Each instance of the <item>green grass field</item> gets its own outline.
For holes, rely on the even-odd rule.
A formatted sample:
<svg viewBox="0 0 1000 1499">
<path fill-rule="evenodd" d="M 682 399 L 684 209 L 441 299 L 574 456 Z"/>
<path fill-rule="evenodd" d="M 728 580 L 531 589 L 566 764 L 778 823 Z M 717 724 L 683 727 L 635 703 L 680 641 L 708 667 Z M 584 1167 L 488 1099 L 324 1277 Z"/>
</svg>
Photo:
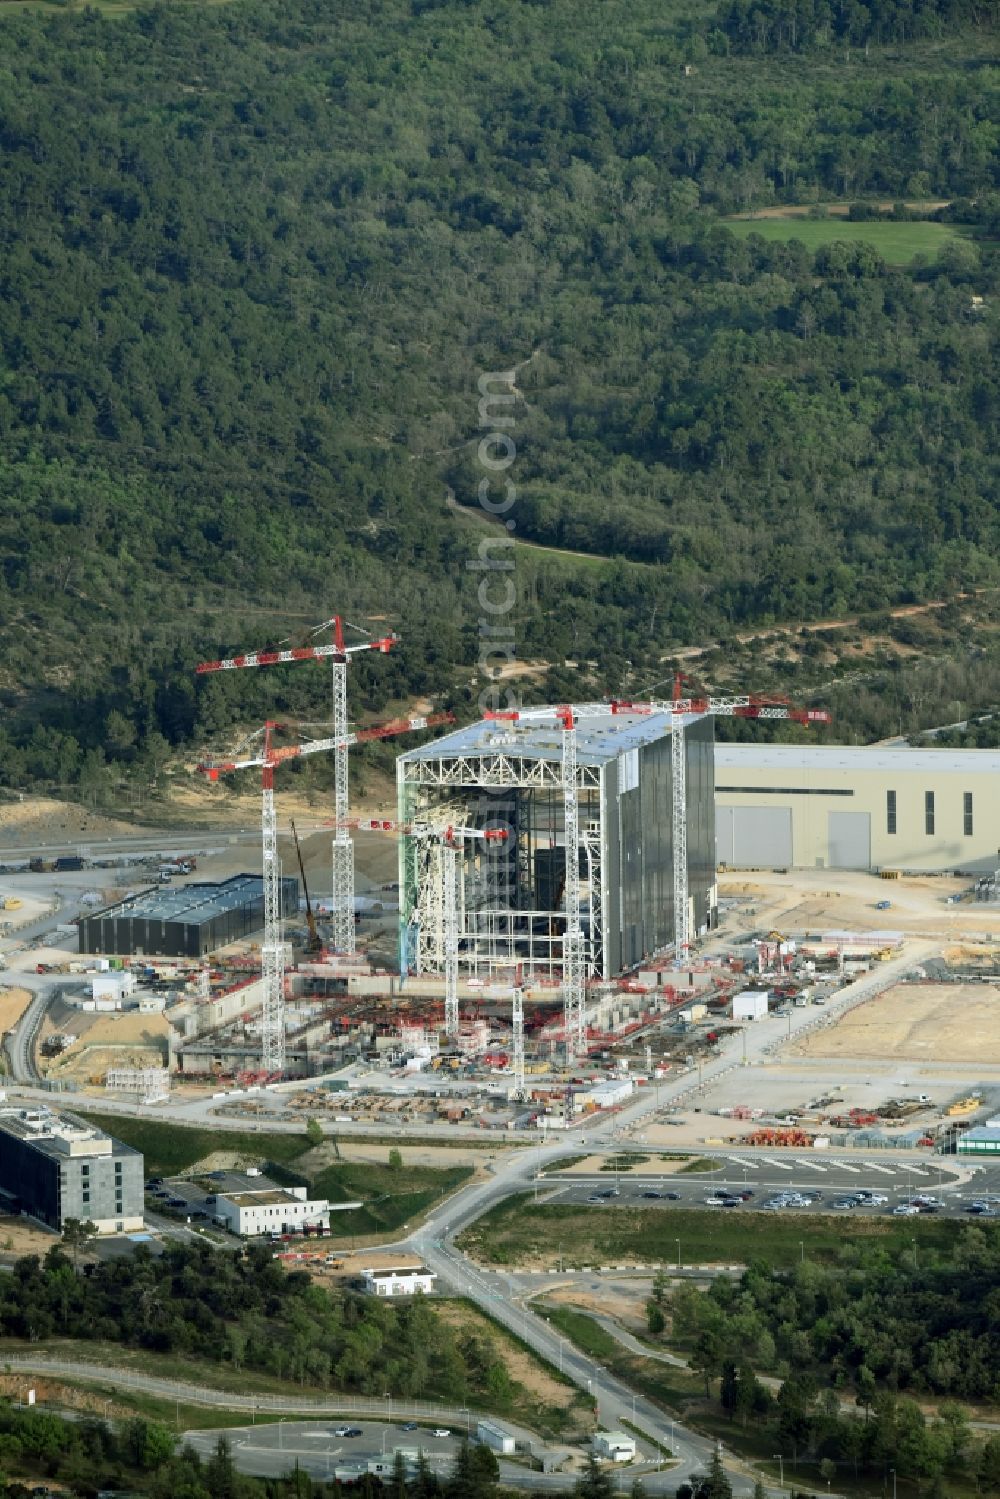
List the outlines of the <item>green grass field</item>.
<svg viewBox="0 0 1000 1499">
<path fill-rule="evenodd" d="M 889 1217 L 849 1218 L 832 1215 L 713 1209 L 601 1208 L 534 1204 L 528 1193 L 508 1199 L 468 1228 L 458 1239 L 460 1246 L 485 1263 L 515 1266 L 540 1260 L 555 1265 L 560 1256 L 565 1267 L 622 1263 L 673 1264 L 745 1263 L 755 1258 L 781 1269 L 802 1258 L 834 1263 L 845 1250 L 862 1251 L 866 1244 L 891 1253 L 923 1253 L 951 1253 L 966 1225 L 938 1218 L 897 1220 Z"/>
<path fill-rule="evenodd" d="M 312 1184 L 315 1193 L 333 1202 L 360 1200 L 365 1204 L 362 1208 L 332 1215 L 332 1238 L 394 1231 L 410 1222 L 438 1201 L 465 1183 L 474 1174 L 471 1167 L 434 1168 L 405 1165 L 395 1168 L 382 1163 L 366 1161 L 357 1163 L 343 1162 L 328 1166 L 316 1176 Z"/>
<path fill-rule="evenodd" d="M 843 218 L 811 219 L 800 217 L 726 220 L 727 227 L 744 238 L 754 233 L 769 241 L 800 240 L 811 252 L 833 241 L 869 243 L 877 249 L 888 265 L 908 266 L 920 255 L 932 262 L 946 243 L 958 237 L 952 226 L 926 221 L 901 222 L 879 221 L 850 221 Z"/>
<path fill-rule="evenodd" d="M 221 1150 L 279 1166 L 290 1164 L 311 1148 L 304 1134 L 274 1134 L 222 1131 L 208 1127 L 191 1127 L 152 1120 L 138 1119 L 80 1111 L 80 1116 L 144 1154 L 146 1177 L 180 1174 L 215 1151 Z"/>
</svg>

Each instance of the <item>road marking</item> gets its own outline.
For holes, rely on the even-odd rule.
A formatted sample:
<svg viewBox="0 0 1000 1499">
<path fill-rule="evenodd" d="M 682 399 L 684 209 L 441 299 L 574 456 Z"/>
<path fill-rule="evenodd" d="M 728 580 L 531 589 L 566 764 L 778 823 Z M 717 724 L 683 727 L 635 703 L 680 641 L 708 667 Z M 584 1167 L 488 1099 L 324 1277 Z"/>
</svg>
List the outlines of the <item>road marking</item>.
<svg viewBox="0 0 1000 1499">
<path fill-rule="evenodd" d="M 910 1165 L 907 1169 L 907 1174 L 911 1174 L 921 1176 L 921 1177 L 929 1175 L 930 1173 L 919 1167 Z"/>
<path fill-rule="evenodd" d="M 866 1169 L 879 1172 L 891 1176 L 896 1174 L 892 1168 L 880 1165 L 870 1162 L 865 1162 Z"/>
<path fill-rule="evenodd" d="M 857 1166 L 849 1164 L 843 1161 L 837 1161 L 832 1164 L 843 1170 L 856 1174 L 860 1171 L 861 1168 Z"/>
<path fill-rule="evenodd" d="M 803 1158 L 796 1158 L 797 1164 L 799 1164 L 821 1172 L 826 1172 L 827 1167 L 821 1165 L 814 1161 Z"/>
<path fill-rule="evenodd" d="M 768 1163 L 778 1169 L 781 1169 L 789 1171 L 793 1170 L 793 1165 L 775 1160 Z"/>
<path fill-rule="evenodd" d="M 732 1156 L 727 1156 L 726 1159 L 746 1169 L 759 1169 L 761 1163 L 759 1162 Z"/>
</svg>

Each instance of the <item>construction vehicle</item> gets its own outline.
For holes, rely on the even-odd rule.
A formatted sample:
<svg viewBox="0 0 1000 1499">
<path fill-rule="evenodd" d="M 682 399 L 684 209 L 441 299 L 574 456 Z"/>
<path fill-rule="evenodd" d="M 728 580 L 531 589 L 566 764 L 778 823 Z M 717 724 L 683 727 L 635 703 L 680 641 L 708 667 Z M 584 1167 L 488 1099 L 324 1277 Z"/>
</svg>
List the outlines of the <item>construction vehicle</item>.
<svg viewBox="0 0 1000 1499">
<path fill-rule="evenodd" d="M 303 887 L 306 904 L 306 918 L 309 935 L 305 951 L 312 956 L 318 954 L 322 951 L 322 942 L 318 932 L 317 926 L 311 904 L 302 854 L 294 821 L 290 825 Z"/>
</svg>

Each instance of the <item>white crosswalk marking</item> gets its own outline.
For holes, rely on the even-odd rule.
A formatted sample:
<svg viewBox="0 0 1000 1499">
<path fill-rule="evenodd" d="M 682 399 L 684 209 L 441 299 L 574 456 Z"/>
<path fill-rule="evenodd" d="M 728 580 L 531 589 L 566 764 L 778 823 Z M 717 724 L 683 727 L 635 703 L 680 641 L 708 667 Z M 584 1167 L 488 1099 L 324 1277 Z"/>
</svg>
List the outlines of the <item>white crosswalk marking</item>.
<svg viewBox="0 0 1000 1499">
<path fill-rule="evenodd" d="M 866 1169 L 889 1175 L 895 1174 L 892 1168 L 887 1167 L 870 1162 L 865 1162 Z"/>
<path fill-rule="evenodd" d="M 778 1169 L 781 1169 L 789 1171 L 793 1170 L 792 1164 L 775 1160 L 768 1163 Z"/>
<path fill-rule="evenodd" d="M 857 1174 L 861 1168 L 843 1161 L 838 1161 L 834 1163 L 838 1168 L 843 1170 Z"/>
<path fill-rule="evenodd" d="M 930 1173 L 919 1167 L 910 1165 L 907 1169 L 908 1174 L 911 1174 L 923 1177 L 928 1175 Z"/>
<path fill-rule="evenodd" d="M 732 1156 L 728 1156 L 727 1160 L 746 1169 L 759 1169 L 759 1162 Z"/>
<path fill-rule="evenodd" d="M 803 1158 L 796 1158 L 797 1164 L 804 1166 L 817 1171 L 825 1173 L 828 1168 L 812 1160 Z"/>
</svg>

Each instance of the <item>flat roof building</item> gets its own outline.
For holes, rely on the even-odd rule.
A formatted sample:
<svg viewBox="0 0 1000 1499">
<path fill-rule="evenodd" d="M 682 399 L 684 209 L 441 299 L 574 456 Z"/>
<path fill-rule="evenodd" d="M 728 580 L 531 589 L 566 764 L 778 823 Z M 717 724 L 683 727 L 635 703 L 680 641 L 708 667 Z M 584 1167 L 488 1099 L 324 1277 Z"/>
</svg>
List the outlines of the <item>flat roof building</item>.
<svg viewBox="0 0 1000 1499">
<path fill-rule="evenodd" d="M 993 1123 L 973 1128 L 958 1136 L 956 1147 L 958 1154 L 984 1156 L 1000 1156 L 1000 1128 Z"/>
<path fill-rule="evenodd" d="M 668 714 L 615 712 L 604 703 L 576 708 L 578 848 L 567 852 L 562 781 L 563 732 L 559 726 L 482 720 L 400 756 L 397 762 L 398 814 L 402 824 L 508 828 L 503 845 L 468 839 L 460 850 L 458 881 L 459 955 L 465 974 L 484 977 L 517 964 L 528 977 L 557 979 L 561 976 L 567 856 L 579 862 L 586 972 L 592 977 L 610 978 L 674 943 L 671 724 Z M 704 932 L 714 923 L 716 907 L 714 829 L 713 724 L 707 715 L 685 715 L 683 725 L 686 768 L 688 883 L 694 932 Z M 418 973 L 444 972 L 443 863 L 437 841 L 404 833 L 400 841 L 400 928 L 403 969 Z"/>
<path fill-rule="evenodd" d="M 40 1108 L 0 1108 L 0 1192 L 14 1208 L 61 1232 L 68 1218 L 94 1222 L 99 1233 L 129 1233 L 143 1228 L 143 1155 L 72 1114 Z"/>
<path fill-rule="evenodd" d="M 301 1231 L 307 1226 L 311 1228 L 329 1228 L 330 1203 L 325 1199 L 310 1199 L 306 1187 L 285 1188 L 259 1181 L 238 1191 L 216 1192 L 214 1215 L 229 1231 L 241 1237 L 252 1237 Z M 361 1204 L 346 1204 L 343 1206 L 357 1206 Z"/>
<path fill-rule="evenodd" d="M 730 868 L 833 868 L 940 872 L 954 870 L 991 876 L 1000 866 L 1000 798 L 995 794 L 1000 772 L 1000 753 L 984 750 L 912 749 L 905 746 L 846 747 L 751 743 L 715 745 L 716 852 L 718 865 Z"/>
<path fill-rule="evenodd" d="M 240 874 L 221 882 L 189 883 L 181 887 L 159 887 L 132 895 L 112 906 L 81 917 L 78 924 L 80 953 L 144 955 L 198 958 L 262 929 L 264 920 L 263 880 L 260 875 Z M 299 883 L 293 876 L 280 879 L 279 897 L 283 916 L 292 917 L 298 913 Z"/>
<path fill-rule="evenodd" d="M 366 1268 L 362 1271 L 363 1288 L 367 1293 L 382 1297 L 395 1297 L 419 1294 L 431 1294 L 437 1276 L 424 1266 L 416 1268 L 393 1267 L 381 1269 Z"/>
</svg>

